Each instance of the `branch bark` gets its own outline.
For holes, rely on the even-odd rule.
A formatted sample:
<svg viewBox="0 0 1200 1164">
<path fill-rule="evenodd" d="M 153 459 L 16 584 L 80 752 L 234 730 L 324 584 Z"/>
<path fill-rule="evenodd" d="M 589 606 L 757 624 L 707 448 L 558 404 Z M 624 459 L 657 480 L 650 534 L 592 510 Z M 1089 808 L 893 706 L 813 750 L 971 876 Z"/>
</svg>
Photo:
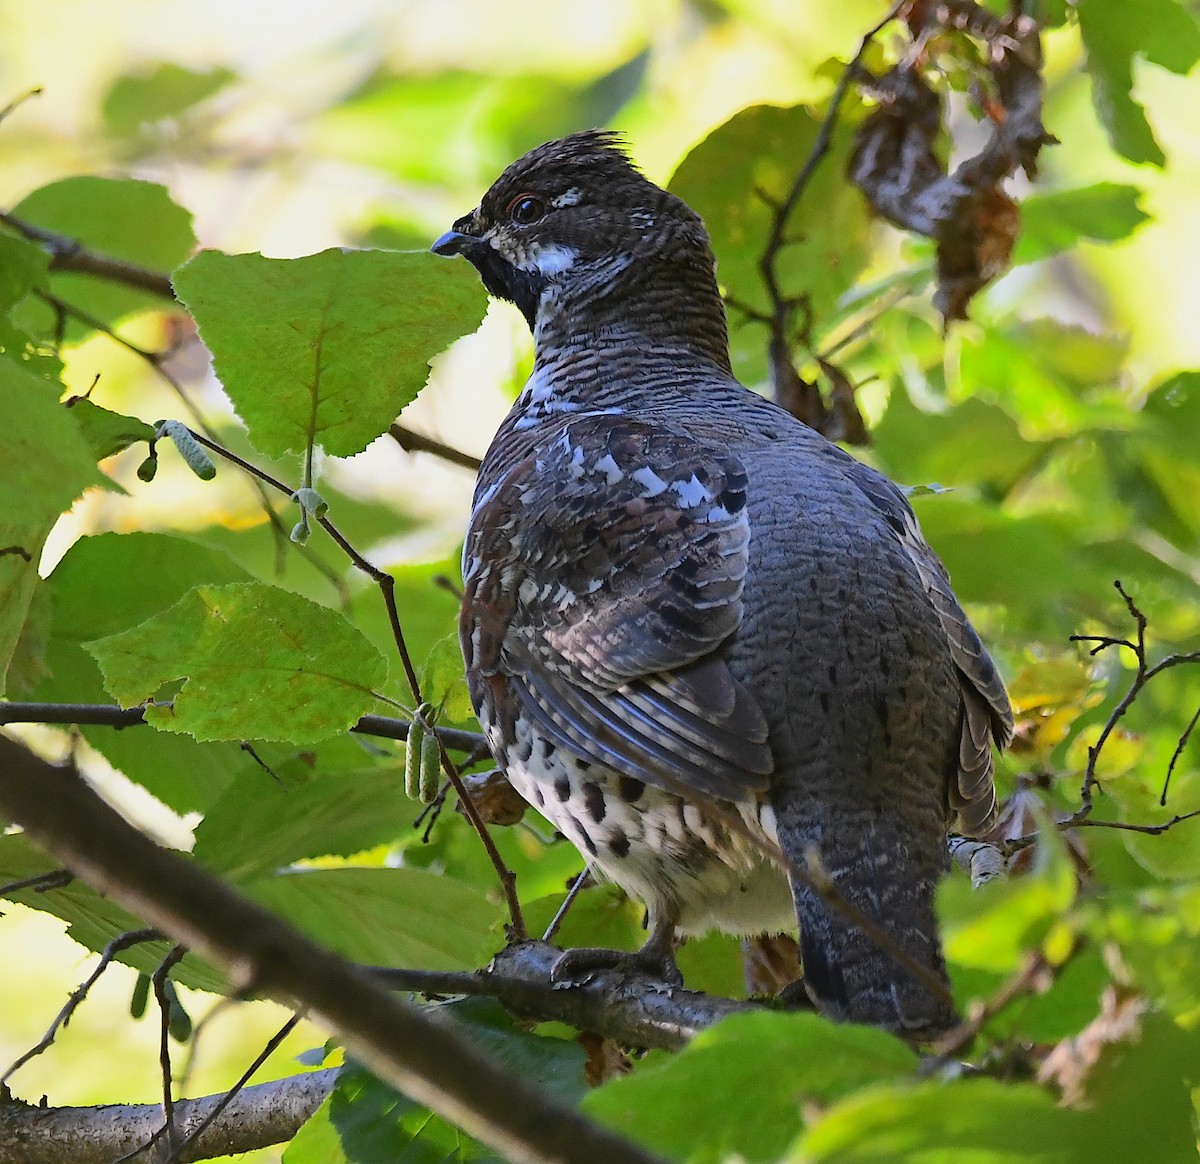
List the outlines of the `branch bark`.
<svg viewBox="0 0 1200 1164">
<path fill-rule="evenodd" d="M 66 868 L 222 970 L 238 994 L 262 994 L 304 1011 L 337 1034 L 349 1051 L 385 1081 L 440 1114 L 518 1164 L 651 1164 L 661 1159 L 590 1120 L 505 1069 L 471 1045 L 450 1023 L 431 1018 L 392 995 L 366 972 L 314 944 L 281 919 L 249 901 L 187 859 L 158 847 L 105 804 L 71 767 L 54 767 L 12 740 L 0 737 L 0 816 L 13 821 Z"/>
<path fill-rule="evenodd" d="M 144 707 L 122 708 L 117 705 L 36 703 L 0 701 L 0 725 L 23 723 L 107 726 L 120 729 L 145 725 Z M 395 740 L 407 739 L 410 721 L 386 716 L 365 715 L 350 730 L 354 733 Z M 448 749 L 474 754 L 487 748 L 482 734 L 453 728 L 434 728 L 436 734 Z"/>
<path fill-rule="evenodd" d="M 108 1164 L 150 1140 L 162 1125 L 162 1108 L 159 1104 L 48 1108 L 27 1105 L 0 1093 L 0 1164 L 59 1164 L 68 1159 L 74 1164 Z M 185 1162 L 241 1153 L 289 1141 L 333 1089 L 338 1068 L 328 1068 L 244 1088 L 209 1127 L 177 1157 Z M 181 1136 L 200 1123 L 225 1097 L 221 1094 L 176 1102 L 174 1109 Z"/>
<path fill-rule="evenodd" d="M 175 296 L 169 276 L 131 262 L 91 250 L 75 238 L 31 224 L 8 213 L 0 212 L 0 221 L 27 239 L 38 243 L 50 254 L 50 270 L 73 272 L 90 275 L 154 294 L 175 303 Z"/>
</svg>

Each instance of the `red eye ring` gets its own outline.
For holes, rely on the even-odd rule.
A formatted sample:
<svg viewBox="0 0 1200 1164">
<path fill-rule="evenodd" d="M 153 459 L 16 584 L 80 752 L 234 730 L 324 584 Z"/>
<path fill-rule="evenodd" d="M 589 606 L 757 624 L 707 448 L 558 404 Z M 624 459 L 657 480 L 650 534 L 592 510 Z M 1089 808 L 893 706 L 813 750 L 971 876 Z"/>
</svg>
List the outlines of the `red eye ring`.
<svg viewBox="0 0 1200 1164">
<path fill-rule="evenodd" d="M 511 220 L 520 225 L 530 225 L 538 221 L 545 215 L 547 209 L 545 201 L 534 195 L 527 193 L 522 193 L 512 199 L 506 209 L 506 213 Z"/>
</svg>

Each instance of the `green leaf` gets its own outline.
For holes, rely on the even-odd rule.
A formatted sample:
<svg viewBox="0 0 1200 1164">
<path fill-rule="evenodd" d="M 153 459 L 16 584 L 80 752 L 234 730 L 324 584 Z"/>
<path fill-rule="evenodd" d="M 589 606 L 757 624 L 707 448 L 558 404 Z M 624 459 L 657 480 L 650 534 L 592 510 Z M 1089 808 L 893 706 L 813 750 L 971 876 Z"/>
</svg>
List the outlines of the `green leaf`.
<svg viewBox="0 0 1200 1164">
<path fill-rule="evenodd" d="M 1127 237 L 1150 217 L 1138 204 L 1142 191 L 1134 186 L 1105 182 L 1081 188 L 1032 195 L 1021 203 L 1021 233 L 1012 258 L 1013 266 L 1045 258 L 1071 248 L 1081 239 L 1104 242 L 1118 241 Z"/>
<path fill-rule="evenodd" d="M 1077 8 L 1083 41 L 1088 53 L 1087 68 L 1092 78 L 1094 105 L 1115 149 L 1130 160 L 1163 166 L 1165 159 L 1141 106 L 1131 96 L 1133 59 L 1139 56 L 1181 75 L 1187 73 L 1200 56 L 1200 27 L 1192 10 L 1175 0 L 1078 0 Z"/>
<path fill-rule="evenodd" d="M 57 401 L 57 387 L 7 361 L 0 361 L 0 508 L 0 693 L 4 689 L 8 667 L 21 633 L 38 578 L 38 566 L 44 542 L 59 515 L 89 486 L 110 484 L 99 471 L 75 419 Z"/>
<path fill-rule="evenodd" d="M 294 872 L 248 881 L 243 888 L 261 904 L 288 919 L 312 939 L 353 960 L 374 965 L 445 970 L 471 969 L 483 964 L 501 939 L 493 929 L 499 922 L 497 907 L 475 888 L 445 876 L 407 868 L 331 868 Z"/>
<path fill-rule="evenodd" d="M 230 255 L 205 250 L 174 273 L 176 290 L 195 318 L 215 366 L 257 449 L 269 456 L 304 450 L 313 442 L 337 457 L 357 454 L 382 433 L 425 384 L 430 360 L 456 339 L 478 327 L 485 310 L 485 294 L 467 264 L 446 264 L 430 254 L 332 249 L 296 260 L 269 259 L 257 254 Z"/>
<path fill-rule="evenodd" d="M 131 261 L 151 269 L 167 272 L 183 261 L 196 246 L 189 213 L 172 201 L 165 187 L 143 181 L 85 176 L 60 180 L 31 193 L 11 211 L 16 217 L 77 240 L 101 254 Z M 56 272 L 51 275 L 53 290 L 69 303 L 110 324 L 134 312 L 167 306 L 161 297 L 107 280 L 77 273 Z"/>
<path fill-rule="evenodd" d="M 829 1110 L 802 1136 L 786 1159 L 794 1164 L 816 1164 L 823 1161 L 839 1164 L 1034 1164 L 1095 1164 L 1098 1144 L 1089 1134 L 1090 1113 L 1061 1108 L 1049 1094 L 1031 1085 L 1010 1083 L 984 1078 L 945 1084 L 930 1081 L 910 1086 L 894 1085 L 869 1089 L 848 1097 Z"/>
<path fill-rule="evenodd" d="M 1126 347 L 1123 338 L 1097 334 L 1046 317 L 1000 328 L 992 328 L 963 344 L 959 362 L 964 392 L 981 393 L 999 400 L 1018 421 L 1025 439 L 1041 440 L 1095 427 L 1127 428 L 1132 424 L 1127 403 L 1113 390 L 1106 395 L 1087 390 L 1100 386 L 1113 387 L 1120 374 Z"/>
<path fill-rule="evenodd" d="M 351 770 L 322 770 L 303 783 L 276 769 L 279 782 L 269 779 L 256 766 L 235 782 L 207 811 L 195 831 L 194 856 L 227 878 L 238 881 L 276 870 L 303 859 L 331 855 L 347 857 L 395 839 L 412 828 L 414 810 L 399 791 L 400 776 L 398 764 Z"/>
<path fill-rule="evenodd" d="M 0 312 L 7 311 L 36 286 L 43 287 L 47 286 L 49 257 L 43 248 L 32 242 L 0 232 Z"/>
<path fill-rule="evenodd" d="M 420 679 L 420 686 L 425 699 L 436 708 L 443 708 L 442 722 L 458 723 L 472 718 L 474 714 L 466 684 L 465 667 L 457 634 L 452 634 L 441 639 L 434 645 L 424 663 Z"/>
<path fill-rule="evenodd" d="M 952 486 L 988 483 L 1004 494 L 1044 455 L 1045 446 L 1039 442 L 1023 440 L 1015 421 L 1001 408 L 974 397 L 942 413 L 928 413 L 916 408 L 905 389 L 897 387 L 892 390 L 884 417 L 871 434 L 882 465 L 894 479 L 934 481 Z"/>
<path fill-rule="evenodd" d="M 72 880 L 65 887 L 38 892 L 32 889 L 11 893 L 8 899 L 68 922 L 67 934 L 88 950 L 99 952 L 118 934 L 145 928 L 145 922 L 108 898 L 97 893 L 80 880 Z M 23 834 L 0 835 L 0 884 L 25 879 L 57 870 L 57 864 L 34 846 Z M 186 986 L 221 993 L 228 987 L 224 976 L 189 953 L 172 972 L 172 979 Z M 131 947 L 118 956 L 118 961 L 146 973 L 153 973 L 174 943 L 165 940 Z"/>
<path fill-rule="evenodd" d="M 482 1158 L 483 1150 L 462 1132 L 421 1105 L 392 1089 L 355 1063 L 348 1063 L 339 1073 L 336 1087 L 284 1153 L 284 1164 L 460 1164 Z"/>
<path fill-rule="evenodd" d="M 691 1164 L 717 1164 L 735 1157 L 751 1162 L 777 1160 L 802 1127 L 801 1108 L 806 1101 L 824 1105 L 869 1084 L 904 1076 L 916 1069 L 917 1055 L 897 1038 L 870 1028 L 834 1024 L 814 1014 L 780 1013 L 749 1013 L 730 1017 L 699 1034 L 680 1054 L 645 1063 L 630 1076 L 613 1080 L 585 1098 L 583 1111 L 673 1159 Z"/>
<path fill-rule="evenodd" d="M 669 187 L 705 219 L 718 261 L 718 279 L 733 298 L 769 314 L 766 289 L 758 268 L 774 212 L 766 199 L 781 202 L 808 157 L 818 133 L 819 117 L 806 107 L 783 108 L 763 105 L 742 110 L 695 147 L 678 167 Z M 851 287 L 866 261 L 869 223 L 865 200 L 844 177 L 848 137 L 836 134 L 831 153 L 817 170 L 789 224 L 788 244 L 779 251 L 778 268 L 783 295 L 805 294 L 809 297 L 817 330 L 830 321 L 839 297 Z M 749 383 L 764 377 L 765 330 L 758 325 L 732 329 L 734 372 Z"/>
<path fill-rule="evenodd" d="M 77 540 L 43 586 L 53 602 L 53 618 L 45 655 L 48 674 L 30 696 L 46 702 L 109 702 L 96 661 L 82 646 L 83 642 L 121 632 L 164 610 L 199 583 L 220 584 L 247 580 L 247 574 L 223 553 L 171 535 L 143 533 L 106 533 Z M 82 735 L 114 766 L 178 812 L 201 810 L 222 791 L 244 759 L 236 744 L 199 744 L 192 739 L 142 728 L 118 731 L 105 727 L 82 727 Z"/>
<path fill-rule="evenodd" d="M 503 1164 L 489 1150 L 438 1116 L 389 1087 L 353 1060 L 340 1070 L 334 1091 L 284 1154 L 285 1164 L 464 1164 L 467 1160 Z M 531 1034 L 521 1028 L 496 1004 L 479 999 L 439 1006 L 440 1013 L 505 1067 L 513 1076 L 528 1080 L 573 1103 L 584 1092 L 584 1052 L 576 1042 Z"/>
<path fill-rule="evenodd" d="M 148 707 L 146 720 L 165 730 L 190 733 L 200 740 L 264 739 L 312 744 L 348 729 L 374 705 L 373 690 L 386 681 L 386 661 L 342 615 L 292 593 L 257 582 L 222 586 L 198 586 L 168 610 L 127 631 L 84 644 L 101 666 L 108 691 L 126 707 L 152 699 L 166 683 L 186 679 L 171 707 Z"/>
<path fill-rule="evenodd" d="M 101 104 L 101 113 L 107 132 L 116 137 L 136 136 L 144 125 L 178 116 L 228 85 L 238 75 L 226 68 L 216 68 L 204 71 L 192 70 L 173 63 L 161 63 L 119 77 L 112 83 Z"/>
<path fill-rule="evenodd" d="M 514 158 L 538 144 L 586 126 L 606 125 L 637 89 L 646 70 L 648 54 L 639 52 L 610 72 L 581 86 L 548 75 L 497 75 L 497 69 L 482 74 L 456 70 L 423 71 L 405 70 L 400 76 L 383 72 L 371 76 L 359 91 L 314 118 L 309 139 L 318 152 L 384 170 L 421 185 L 443 184 L 456 190 L 485 186 Z M 405 132 L 396 134 L 394 127 L 402 122 Z M 433 240 L 425 233 L 424 245 Z"/>
<path fill-rule="evenodd" d="M 102 407 L 83 397 L 75 397 L 65 401 L 65 407 L 71 411 L 92 451 L 97 462 L 114 455 L 140 441 L 148 441 L 154 438 L 155 432 L 153 427 L 137 418 L 121 414 Z"/>
<path fill-rule="evenodd" d="M 327 1096 L 318 1109 L 301 1127 L 289 1144 L 284 1148 L 281 1159 L 283 1164 L 346 1164 L 347 1158 L 342 1149 L 340 1136 L 330 1119 L 331 1097 Z"/>
</svg>

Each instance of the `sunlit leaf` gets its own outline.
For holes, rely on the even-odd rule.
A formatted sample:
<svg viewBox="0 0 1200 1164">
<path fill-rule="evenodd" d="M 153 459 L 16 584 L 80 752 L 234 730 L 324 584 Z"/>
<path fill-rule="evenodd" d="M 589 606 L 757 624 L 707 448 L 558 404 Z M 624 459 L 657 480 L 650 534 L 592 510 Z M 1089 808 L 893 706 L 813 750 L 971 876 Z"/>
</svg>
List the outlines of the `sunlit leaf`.
<svg viewBox="0 0 1200 1164">
<path fill-rule="evenodd" d="M 94 457 L 99 461 L 122 451 L 138 441 L 150 441 L 155 435 L 154 428 L 137 418 L 124 415 L 97 405 L 87 398 L 79 397 L 67 400 L 64 406 L 70 409 L 92 451 Z"/>
<path fill-rule="evenodd" d="M 773 206 L 783 200 L 811 152 L 820 120 L 809 108 L 759 105 L 743 110 L 711 134 L 688 154 L 673 176 L 669 187 L 705 219 L 718 261 L 718 279 L 736 301 L 770 314 L 769 304 L 759 265 L 774 213 Z M 829 321 L 838 298 L 852 286 L 866 259 L 869 215 L 862 197 L 843 177 L 847 144 L 839 135 L 791 218 L 777 264 L 783 295 L 806 294 L 818 328 Z M 732 338 L 735 371 L 750 383 L 762 379 L 767 336 L 762 326 L 735 327 Z"/>
<path fill-rule="evenodd" d="M 1044 258 L 1070 248 L 1080 240 L 1111 242 L 1126 238 L 1150 216 L 1137 204 L 1142 192 L 1137 187 L 1105 182 L 1081 188 L 1032 195 L 1020 203 L 1021 231 L 1012 259 L 1013 266 Z"/>
<path fill-rule="evenodd" d="M 899 1040 L 880 1031 L 849 1025 L 836 1025 L 813 1014 L 751 1013 L 730 1017 L 695 1037 L 679 1055 L 647 1064 L 630 1077 L 613 1080 L 586 1098 L 583 1110 L 675 1160 L 696 1164 L 717 1164 L 735 1155 L 750 1162 L 777 1160 L 802 1126 L 801 1107 L 804 1103 L 826 1104 L 863 1086 L 908 1075 L 916 1066 L 916 1054 Z"/>
<path fill-rule="evenodd" d="M 34 287 L 47 285 L 49 256 L 45 249 L 32 242 L 0 232 L 0 311 L 7 311 Z"/>
<path fill-rule="evenodd" d="M 472 969 L 482 964 L 502 940 L 491 928 L 499 921 L 498 910 L 478 889 L 447 877 L 407 868 L 333 868 L 292 872 L 246 882 L 245 891 L 261 904 L 284 916 L 310 937 L 350 959 L 374 965 L 448 970 Z"/>
<path fill-rule="evenodd" d="M 190 733 L 200 740 L 282 739 L 297 743 L 317 742 L 350 727 L 375 704 L 373 690 L 385 681 L 386 661 L 342 615 L 290 592 L 256 583 L 196 587 L 167 610 L 129 630 L 85 644 L 100 665 L 109 691 L 126 707 L 152 699 L 166 684 L 185 679 L 171 707 L 147 707 L 146 720 L 165 730 Z"/>
<path fill-rule="evenodd" d="M 1088 52 L 1087 67 L 1092 79 L 1095 108 L 1116 150 L 1132 161 L 1163 165 L 1165 158 L 1141 107 L 1131 95 L 1133 59 L 1139 56 L 1182 75 L 1200 58 L 1200 27 L 1192 10 L 1175 0 L 1079 0 L 1077 8 L 1084 44 Z"/>
<path fill-rule="evenodd" d="M 106 895 L 99 894 L 77 878 L 64 887 L 39 891 L 31 888 L 12 893 L 8 899 L 59 918 L 68 924 L 67 935 L 90 951 L 98 952 L 120 934 L 145 928 L 145 923 Z M 0 835 L 0 884 L 34 877 L 59 869 L 57 863 L 35 847 L 24 834 Z M 172 972 L 173 979 L 183 985 L 221 993 L 226 987 L 225 977 L 190 953 Z M 165 940 L 132 946 L 118 956 L 118 961 L 146 973 L 156 970 L 171 947 L 172 942 Z"/>
<path fill-rule="evenodd" d="M 1088 1114 L 1059 1107 L 1051 1094 L 1030 1084 L 1007 1083 L 985 1078 L 963 1080 L 950 1084 L 929 1081 L 911 1086 L 886 1086 L 862 1091 L 835 1105 L 803 1135 L 786 1159 L 791 1164 L 815 1164 L 826 1161 L 842 1164 L 951 1164 L 968 1159 L 973 1164 L 1082 1164 L 1095 1158 L 1096 1143 L 1088 1138 Z"/>
<path fill-rule="evenodd" d="M 120 137 L 132 137 L 148 123 L 178 116 L 228 85 L 237 75 L 229 69 L 220 67 L 203 71 L 193 70 L 171 62 L 165 62 L 117 77 L 101 103 L 101 114 L 108 133 Z"/>
<path fill-rule="evenodd" d="M 75 419 L 57 401 L 56 387 L 7 361 L 0 361 L 0 480 L 0 692 L 38 579 L 38 567 L 43 545 L 57 517 L 89 486 L 109 483 L 101 473 Z"/>
<path fill-rule="evenodd" d="M 234 782 L 208 810 L 195 831 L 194 856 L 229 879 L 240 880 L 277 870 L 302 859 L 330 855 L 349 856 L 395 839 L 412 829 L 414 810 L 403 796 L 400 767 L 382 766 L 352 770 L 319 770 L 307 781 L 288 779 L 286 773 L 277 771 L 275 781 L 256 767 Z"/>
<path fill-rule="evenodd" d="M 458 337 L 475 329 L 483 317 L 486 296 L 468 265 L 446 263 L 429 254 L 331 249 L 296 260 L 269 259 L 257 254 L 229 255 L 206 250 L 175 272 L 175 288 L 196 319 L 202 337 L 213 354 L 215 367 L 259 451 L 271 456 L 301 451 L 314 442 L 336 457 L 357 454 L 382 433 L 425 384 L 430 360 Z"/>
<path fill-rule="evenodd" d="M 445 721 L 458 722 L 472 717 L 473 711 L 466 685 L 465 668 L 457 634 L 440 639 L 431 650 L 425 661 L 421 676 L 422 694 L 436 707 L 442 707 Z"/>
<path fill-rule="evenodd" d="M 165 187 L 140 180 L 85 176 L 62 179 L 32 192 L 13 209 L 14 216 L 74 239 L 104 255 L 127 260 L 165 274 L 185 259 L 196 245 L 189 212 L 174 202 Z M 53 288 L 65 301 L 110 324 L 136 311 L 167 306 L 162 298 L 109 279 L 68 272 L 54 272 L 51 277 Z"/>
<path fill-rule="evenodd" d="M 109 702 L 95 659 L 81 646 L 86 641 L 123 631 L 171 605 L 197 584 L 245 581 L 248 575 L 223 553 L 173 535 L 132 532 L 124 534 L 110 533 L 82 538 L 72 546 L 45 584 L 54 609 L 46 651 L 47 675 L 31 695 L 39 700 L 66 703 Z M 112 764 L 179 812 L 202 808 L 218 795 L 242 760 L 236 744 L 219 743 L 200 745 L 194 740 L 147 729 L 114 730 L 107 727 L 85 726 L 79 730 Z"/>
</svg>

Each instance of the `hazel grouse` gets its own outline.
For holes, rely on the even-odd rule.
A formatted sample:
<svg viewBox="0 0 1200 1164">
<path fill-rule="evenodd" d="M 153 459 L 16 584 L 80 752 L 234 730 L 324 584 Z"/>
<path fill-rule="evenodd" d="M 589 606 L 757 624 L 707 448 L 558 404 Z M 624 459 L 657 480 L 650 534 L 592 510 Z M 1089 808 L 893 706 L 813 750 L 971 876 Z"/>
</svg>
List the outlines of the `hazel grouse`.
<svg viewBox="0 0 1200 1164">
<path fill-rule="evenodd" d="M 779 932 L 798 918 L 805 988 L 822 1012 L 923 1038 L 954 1022 L 933 906 L 935 884 L 947 865 L 947 823 L 973 833 L 989 823 L 994 809 L 991 742 L 1008 743 L 1013 718 L 1002 682 L 897 486 L 733 379 L 713 253 L 702 221 L 688 206 L 641 175 L 612 134 L 592 130 L 542 145 L 510 165 L 473 209 L 432 246 L 436 254 L 465 256 L 479 271 L 488 292 L 518 306 L 536 339 L 535 368 L 482 462 L 465 547 L 461 636 L 471 696 L 493 755 L 514 786 L 577 846 L 591 865 L 646 903 L 652 930 L 641 959 L 674 977 L 674 934 Z M 604 959 L 601 951 L 565 955 L 567 973 Z"/>
</svg>

